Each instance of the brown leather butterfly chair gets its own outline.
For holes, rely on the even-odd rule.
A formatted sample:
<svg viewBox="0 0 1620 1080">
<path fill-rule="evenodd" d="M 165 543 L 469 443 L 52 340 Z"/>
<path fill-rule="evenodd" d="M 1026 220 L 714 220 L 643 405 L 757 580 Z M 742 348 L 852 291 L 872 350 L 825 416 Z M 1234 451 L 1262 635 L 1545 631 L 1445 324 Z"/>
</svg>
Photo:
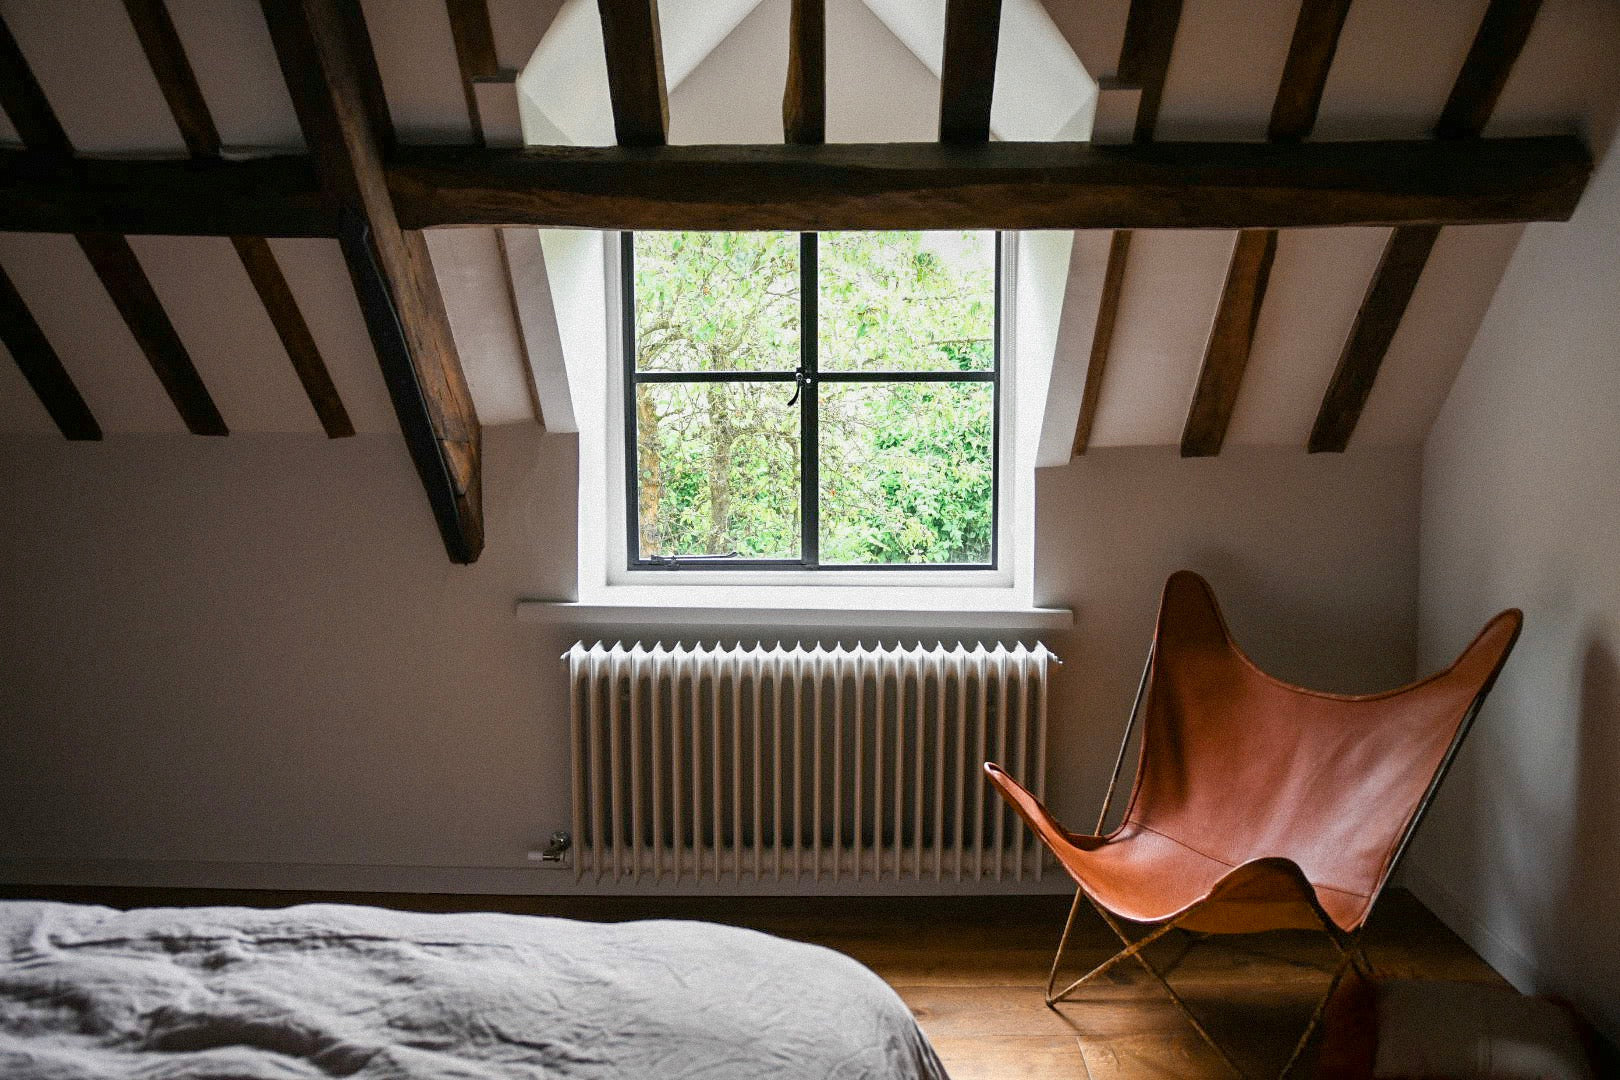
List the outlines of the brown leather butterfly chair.
<svg viewBox="0 0 1620 1080">
<path fill-rule="evenodd" d="M 1139 763 L 1128 808 L 1119 827 L 1104 836 L 1067 832 L 1032 794 L 993 763 L 984 764 L 990 779 L 1075 879 L 1079 886 L 1046 989 L 1049 1006 L 1122 960 L 1133 957 L 1158 979 L 1204 1039 L 1242 1075 L 1140 951 L 1173 928 L 1203 933 L 1244 933 L 1293 928 L 1324 929 L 1341 952 L 1328 995 L 1351 963 L 1366 969 L 1358 941 L 1370 910 L 1397 863 L 1521 630 L 1522 614 L 1514 609 L 1497 615 L 1449 669 L 1390 692 L 1359 696 L 1320 693 L 1284 683 L 1259 670 L 1232 640 L 1207 582 L 1184 570 L 1166 583 L 1154 639 L 1129 723 L 1144 718 Z M 1055 978 L 1083 896 L 1126 945 L 1119 953 L 1054 995 Z M 1132 734 L 1129 725 L 1096 829 L 1101 832 Z M 1320 1003 L 1282 1073 L 1290 1072 L 1321 1017 Z M 1148 935 L 1132 942 L 1120 920 L 1153 926 Z"/>
</svg>

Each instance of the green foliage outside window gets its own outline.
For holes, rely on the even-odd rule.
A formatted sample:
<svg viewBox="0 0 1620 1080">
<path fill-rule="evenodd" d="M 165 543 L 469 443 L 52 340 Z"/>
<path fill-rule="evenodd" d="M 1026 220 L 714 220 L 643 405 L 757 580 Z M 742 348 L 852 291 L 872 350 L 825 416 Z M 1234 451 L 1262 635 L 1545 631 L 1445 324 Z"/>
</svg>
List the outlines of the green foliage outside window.
<svg viewBox="0 0 1620 1080">
<path fill-rule="evenodd" d="M 634 387 L 640 556 L 738 554 L 747 558 L 797 560 L 800 556 L 800 416 L 792 382 L 747 380 L 743 373 L 792 372 L 800 361 L 800 237 L 794 233 L 644 233 L 634 236 L 635 370 L 645 372 L 735 372 L 739 381 L 641 383 Z M 993 525 L 994 388 L 991 382 L 838 382 L 835 375 L 804 392 L 818 394 L 820 564 L 984 564 L 990 560 Z M 823 233 L 819 238 L 817 350 L 821 372 L 989 372 L 995 367 L 994 233 Z"/>
</svg>

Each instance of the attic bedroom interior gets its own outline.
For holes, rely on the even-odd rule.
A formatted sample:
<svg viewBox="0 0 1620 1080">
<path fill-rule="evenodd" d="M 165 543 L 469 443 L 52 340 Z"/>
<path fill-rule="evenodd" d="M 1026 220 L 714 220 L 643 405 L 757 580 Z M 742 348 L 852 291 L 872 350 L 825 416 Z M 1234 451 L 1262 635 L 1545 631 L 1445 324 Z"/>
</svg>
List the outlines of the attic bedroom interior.
<svg viewBox="0 0 1620 1080">
<path fill-rule="evenodd" d="M 1605 0 L 0 0 L 0 984 L 0 1075 L 10 1078 L 699 1078 L 1620 1077 L 1620 361 L 1620 6 Z"/>
</svg>

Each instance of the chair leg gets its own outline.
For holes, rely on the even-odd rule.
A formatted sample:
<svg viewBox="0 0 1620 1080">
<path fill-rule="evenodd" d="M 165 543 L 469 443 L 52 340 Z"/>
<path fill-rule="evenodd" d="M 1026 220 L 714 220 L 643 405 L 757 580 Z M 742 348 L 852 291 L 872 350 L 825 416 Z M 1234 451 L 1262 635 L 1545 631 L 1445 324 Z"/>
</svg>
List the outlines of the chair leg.
<svg viewBox="0 0 1620 1080">
<path fill-rule="evenodd" d="M 1158 970 L 1139 949 L 1127 950 L 1160 985 L 1196 1032 L 1216 1053 L 1234 1074 L 1243 1080 L 1247 1080 L 1247 1075 L 1224 1048 L 1219 1044 L 1196 1017 L 1186 1003 Z M 1121 940 L 1130 942 L 1122 927 L 1113 917 L 1099 909 L 1099 912 Z M 1174 923 L 1161 927 L 1161 931 L 1170 929 Z M 1142 939 L 1141 944 L 1145 945 L 1148 939 Z M 1121 953 L 1120 958 L 1127 954 Z"/>
<path fill-rule="evenodd" d="M 1247 1074 L 1207 1030 L 1178 993 L 1143 953 L 1146 948 L 1178 926 L 1174 920 L 1159 926 L 1143 937 L 1133 941 L 1119 921 L 1104 908 L 1093 901 L 1092 906 L 1125 947 L 1057 993 L 1053 992 L 1058 972 L 1084 896 L 1083 890 L 1077 890 L 1051 969 L 1046 989 L 1046 1005 L 1053 1008 L 1071 992 L 1124 960 L 1134 958 L 1159 984 L 1203 1041 L 1210 1046 L 1236 1076 L 1247 1080 Z M 1371 975 L 1371 965 L 1360 943 L 1359 934 L 1343 935 L 1324 923 L 1324 929 L 1341 954 L 1328 987 L 1317 1003 L 1305 1028 L 1277 1079 L 1288 1080 L 1320 1023 L 1328 1003 L 1343 977 L 1352 966 L 1365 975 Z M 1195 934 L 1195 941 L 1207 935 Z"/>
<path fill-rule="evenodd" d="M 1301 1058 L 1310 1039 L 1319 1025 L 1328 1003 L 1346 972 L 1354 963 L 1360 952 L 1359 944 L 1351 949 L 1345 950 L 1335 969 L 1331 980 L 1327 989 L 1318 1002 L 1306 1027 L 1300 1036 L 1288 1060 L 1278 1076 L 1278 1080 L 1287 1080 Z"/>
<path fill-rule="evenodd" d="M 1049 975 L 1045 998 L 1048 1007 L 1053 1007 L 1074 990 L 1125 960 L 1138 955 L 1140 951 L 1159 939 L 1175 927 L 1174 922 L 1162 925 L 1144 937 L 1134 942 L 1116 928 L 1116 932 L 1124 942 L 1126 947 L 1069 984 L 1061 992 L 1053 992 L 1062 957 L 1070 935 L 1084 894 L 1078 889 Z M 1106 919 L 1110 918 L 1101 907 L 1094 904 L 1095 909 Z"/>
<path fill-rule="evenodd" d="M 1062 996 L 1052 994 L 1063 955 L 1083 898 L 1083 891 L 1077 888 L 1051 968 L 1045 992 L 1045 1002 L 1049 1008 Z M 1064 993 L 1073 988 L 1072 984 Z"/>
</svg>

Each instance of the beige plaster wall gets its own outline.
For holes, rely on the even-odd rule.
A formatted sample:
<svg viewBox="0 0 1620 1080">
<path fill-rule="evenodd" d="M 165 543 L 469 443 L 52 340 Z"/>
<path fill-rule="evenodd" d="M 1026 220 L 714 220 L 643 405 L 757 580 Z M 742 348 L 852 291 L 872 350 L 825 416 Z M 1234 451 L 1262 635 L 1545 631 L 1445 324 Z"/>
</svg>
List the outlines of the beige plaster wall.
<svg viewBox="0 0 1620 1080">
<path fill-rule="evenodd" d="M 1620 1031 L 1620 804 L 1615 779 L 1620 767 L 1620 303 L 1620 155 L 1611 150 L 1571 222 L 1529 226 L 1427 444 L 1424 458 L 1421 558 L 1421 656 L 1432 664 L 1500 607 L 1525 609 L 1526 630 L 1414 849 L 1411 876 L 1421 896 L 1521 987 L 1565 994 L 1602 1022 L 1611 1038 Z"/>
<path fill-rule="evenodd" d="M 97 446 L 17 436 L 0 442 L 0 721 L 0 878 L 258 886 L 545 890 L 574 888 L 570 875 L 530 867 L 525 853 L 568 820 L 567 735 L 561 653 L 576 631 L 517 622 L 516 598 L 568 596 L 574 571 L 574 440 L 521 425 L 486 429 L 487 552 L 472 568 L 446 562 L 417 480 L 397 438 L 375 435 L 331 442 L 316 436 L 117 436 Z M 1077 629 L 1047 639 L 1066 661 L 1055 690 L 1051 786 L 1058 809 L 1081 821 L 1094 811 L 1147 641 L 1159 585 L 1173 568 L 1192 565 L 1212 578 L 1245 645 L 1281 675 L 1341 688 L 1387 687 L 1410 675 L 1415 612 L 1418 459 L 1414 451 L 1368 451 L 1337 457 L 1242 447 L 1213 460 L 1183 462 L 1169 449 L 1107 450 L 1039 476 L 1038 600 L 1075 608 Z"/>
</svg>

